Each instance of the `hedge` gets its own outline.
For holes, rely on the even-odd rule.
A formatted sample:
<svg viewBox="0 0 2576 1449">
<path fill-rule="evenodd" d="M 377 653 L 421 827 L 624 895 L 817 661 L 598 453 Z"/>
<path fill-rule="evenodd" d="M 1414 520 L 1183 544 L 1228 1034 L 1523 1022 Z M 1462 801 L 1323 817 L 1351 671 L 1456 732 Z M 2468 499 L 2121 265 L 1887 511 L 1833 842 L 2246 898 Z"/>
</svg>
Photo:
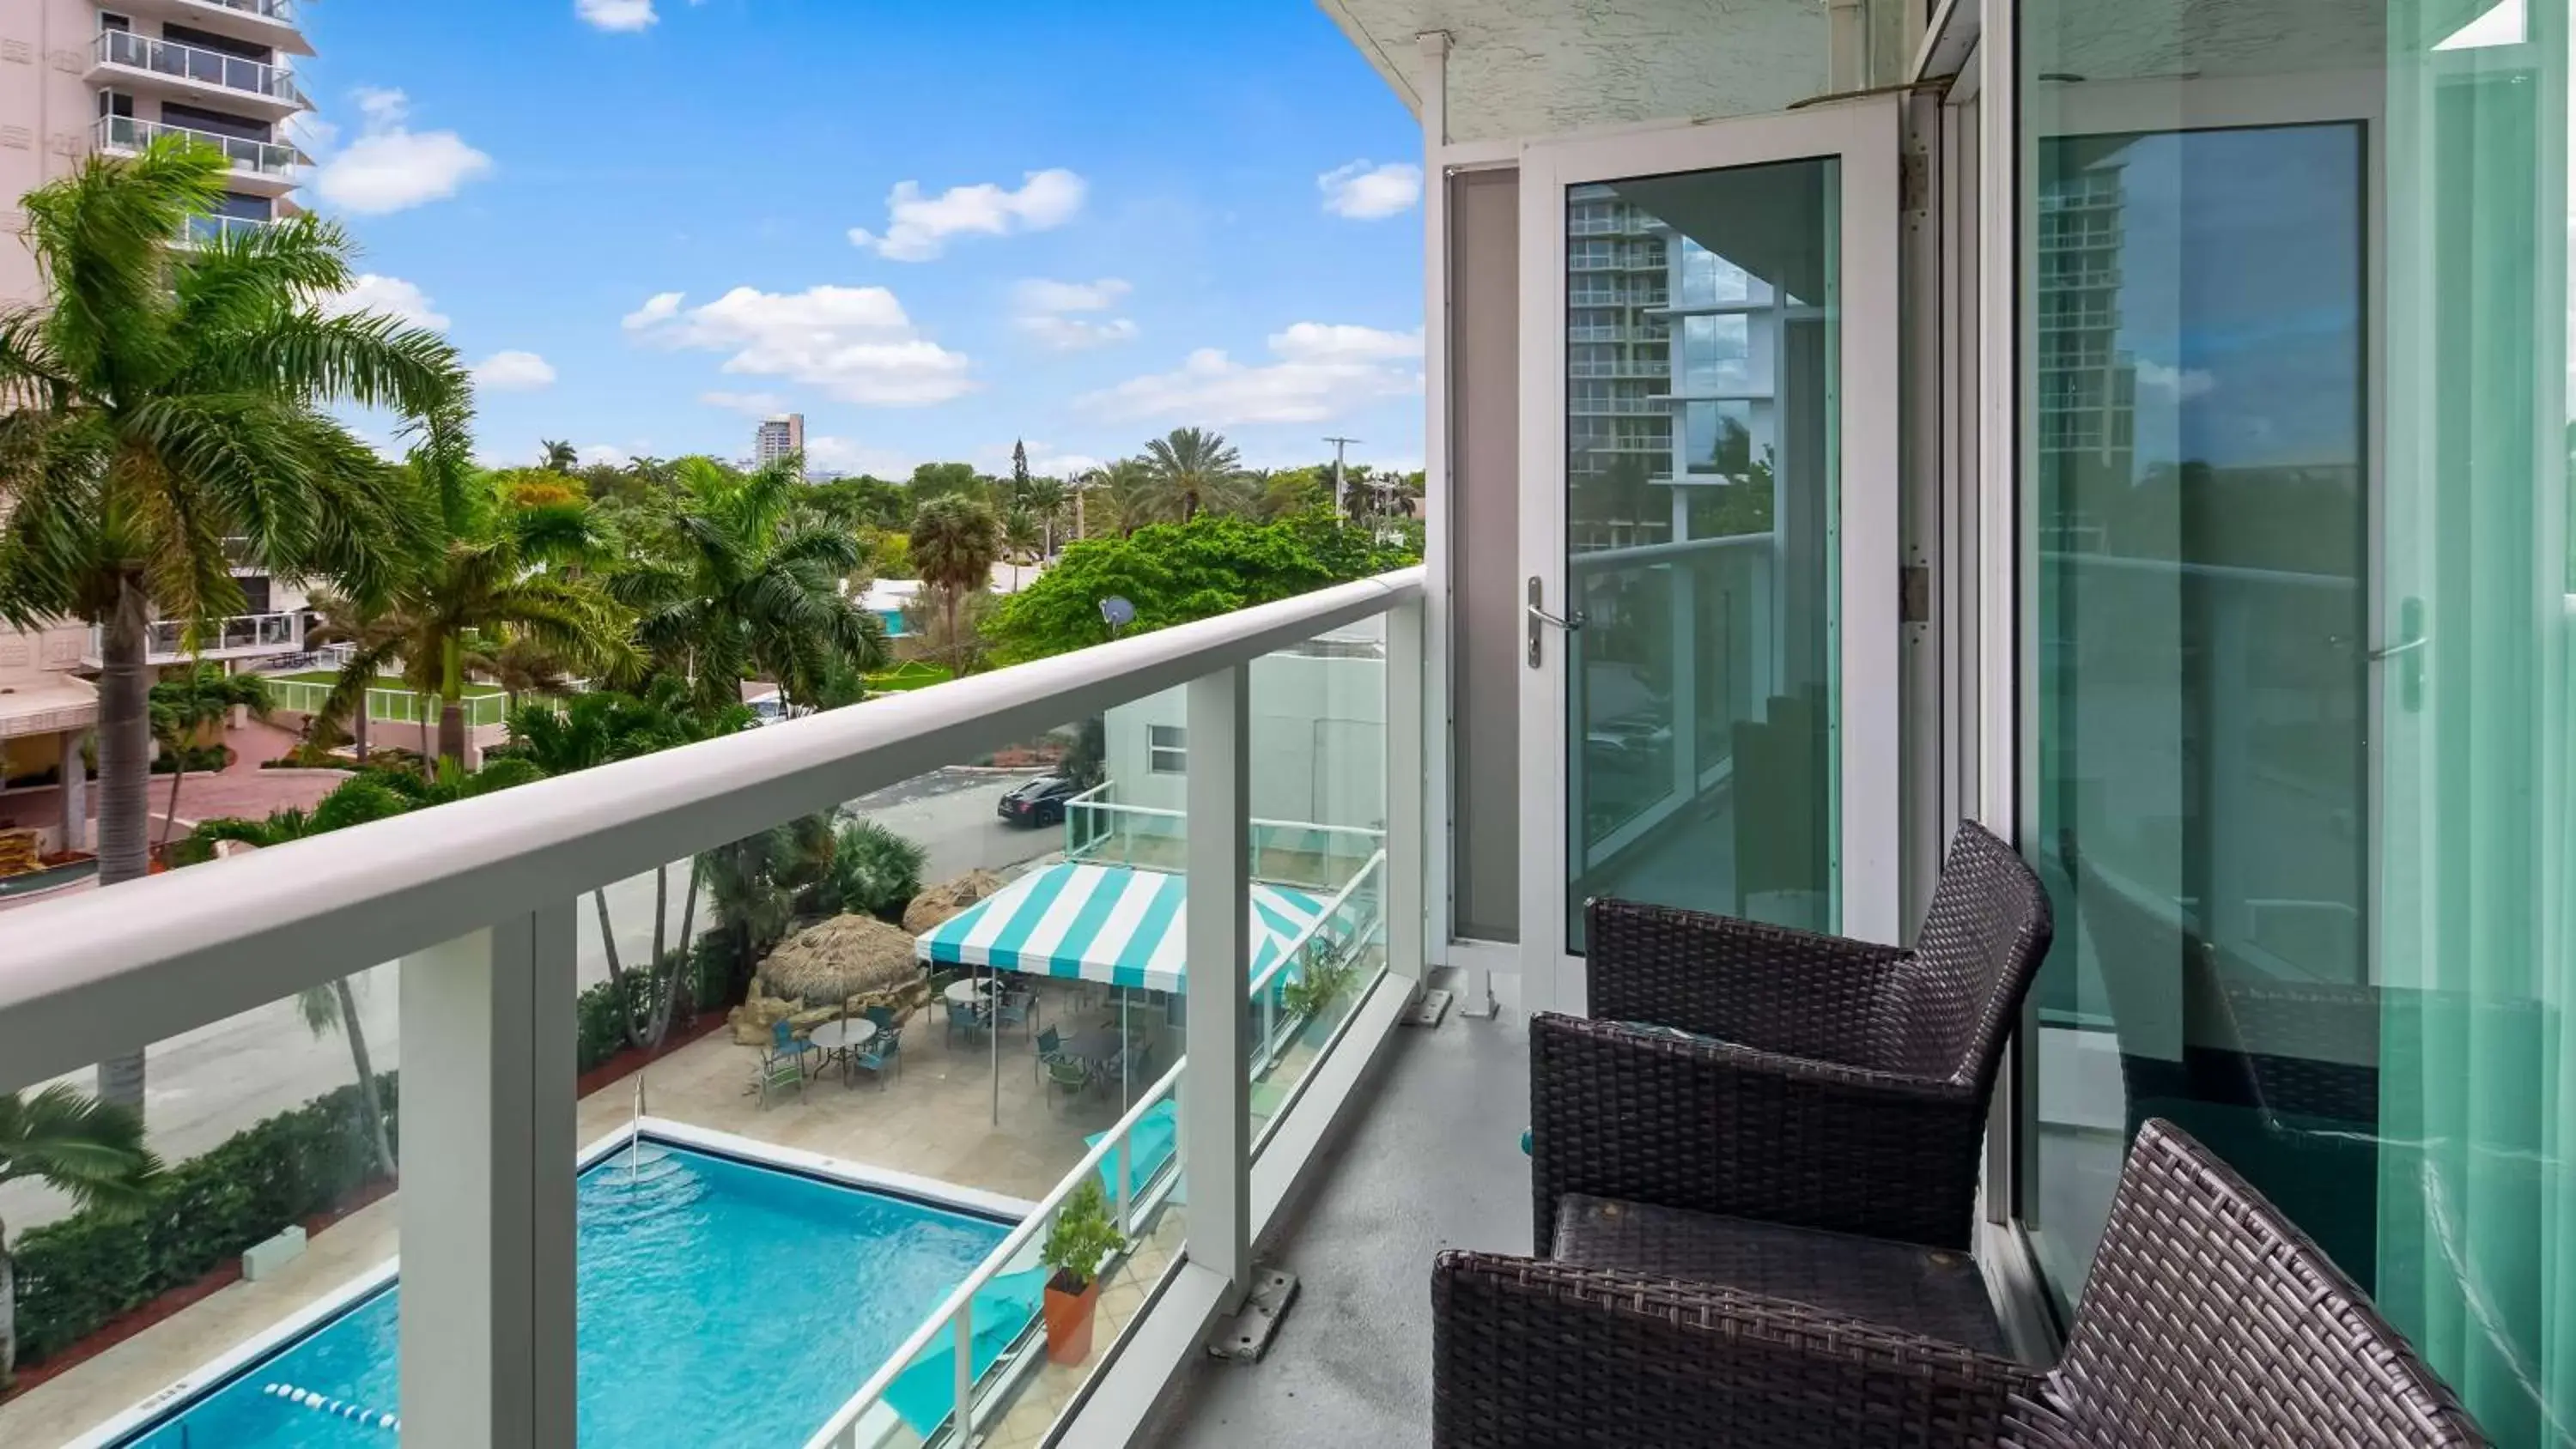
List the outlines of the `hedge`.
<svg viewBox="0 0 2576 1449">
<path fill-rule="evenodd" d="M 605 980 L 581 991 L 576 1002 L 577 1042 L 576 1072 L 586 1073 L 605 1062 L 629 1044 L 618 1018 L 618 980 Z M 720 933 L 711 932 L 699 936 L 692 953 L 695 972 L 692 990 L 683 990 L 675 1006 L 675 1022 L 701 1010 L 721 1007 L 726 961 Z M 655 1000 L 649 983 L 664 979 L 663 973 L 628 970 L 622 977 L 632 1017 L 640 1025 L 648 1022 Z"/>
<path fill-rule="evenodd" d="M 18 1362 L 30 1364 L 75 1344 L 118 1316 L 170 1290 L 188 1285 L 291 1224 L 331 1209 L 377 1177 L 359 1089 L 354 1083 L 264 1120 L 163 1173 L 151 1204 L 138 1217 L 108 1218 L 87 1210 L 23 1233 L 16 1248 Z M 386 1073 L 377 1080 L 389 1138 L 397 1132 L 396 1074 Z"/>
</svg>

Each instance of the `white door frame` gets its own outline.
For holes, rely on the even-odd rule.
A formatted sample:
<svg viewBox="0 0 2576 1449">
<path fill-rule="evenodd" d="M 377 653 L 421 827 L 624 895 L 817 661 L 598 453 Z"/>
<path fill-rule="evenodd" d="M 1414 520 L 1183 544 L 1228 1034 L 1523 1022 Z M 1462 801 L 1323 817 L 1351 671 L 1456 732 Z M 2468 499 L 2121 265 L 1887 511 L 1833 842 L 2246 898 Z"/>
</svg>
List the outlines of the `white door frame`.
<svg viewBox="0 0 2576 1449">
<path fill-rule="evenodd" d="M 1893 943 L 1900 937 L 1899 520 L 1899 179 L 1900 113 L 1893 97 L 1873 97 L 1805 110 L 1600 138 L 1533 141 L 1521 147 L 1521 578 L 1538 578 L 1549 610 L 1561 613 L 1568 596 L 1565 561 L 1565 191 L 1570 185 L 1831 156 L 1838 157 L 1841 326 L 1838 349 L 1840 520 L 1838 642 L 1839 837 L 1835 857 L 1843 934 Z M 1521 674 L 1521 980 L 1524 1007 L 1581 1013 L 1587 1005 L 1583 962 L 1567 953 L 1567 755 L 1563 635 L 1546 628 L 1536 665 Z"/>
</svg>

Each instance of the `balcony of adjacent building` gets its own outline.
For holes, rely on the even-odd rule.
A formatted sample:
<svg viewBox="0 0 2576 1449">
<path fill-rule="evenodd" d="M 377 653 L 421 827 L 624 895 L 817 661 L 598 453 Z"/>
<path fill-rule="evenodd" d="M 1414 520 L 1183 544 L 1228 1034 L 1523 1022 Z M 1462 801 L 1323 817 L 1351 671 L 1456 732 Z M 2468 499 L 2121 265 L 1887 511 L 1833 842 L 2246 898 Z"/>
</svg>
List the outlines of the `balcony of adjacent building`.
<svg viewBox="0 0 2576 1449">
<path fill-rule="evenodd" d="M 283 65 L 236 55 L 208 47 L 125 30 L 104 30 L 95 38 L 85 78 L 95 86 L 206 102 L 273 122 L 309 108 L 310 103 Z"/>
<path fill-rule="evenodd" d="M 189 126 L 120 115 L 103 116 L 93 129 L 93 149 L 108 154 L 130 157 L 162 138 L 175 137 L 223 152 L 231 166 L 228 185 L 246 195 L 280 198 L 300 184 L 300 171 L 311 164 L 309 158 L 291 144 L 223 134 Z"/>
<path fill-rule="evenodd" d="M 161 620 L 146 626 L 146 663 L 155 666 L 183 663 L 191 659 L 250 660 L 304 653 L 305 614 L 297 610 L 227 616 L 206 622 L 192 635 L 184 621 Z M 102 663 L 103 631 L 92 627 L 83 666 L 96 669 Z"/>
<path fill-rule="evenodd" d="M 268 47 L 286 54 L 308 57 L 316 52 L 300 28 L 299 0 L 118 0 L 113 9 L 136 20 L 147 19 L 178 25 Z"/>
</svg>

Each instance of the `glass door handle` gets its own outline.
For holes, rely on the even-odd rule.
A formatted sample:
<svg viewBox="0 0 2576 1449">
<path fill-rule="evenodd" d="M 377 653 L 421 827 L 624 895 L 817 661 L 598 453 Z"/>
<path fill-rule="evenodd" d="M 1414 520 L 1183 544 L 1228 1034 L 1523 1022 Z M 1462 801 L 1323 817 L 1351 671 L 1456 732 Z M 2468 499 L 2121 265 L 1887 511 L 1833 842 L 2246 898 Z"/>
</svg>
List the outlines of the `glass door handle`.
<svg viewBox="0 0 2576 1449">
<path fill-rule="evenodd" d="M 2374 662 L 2382 661 L 2426 646 L 2429 642 L 2429 636 L 2418 636 L 2399 643 L 2372 650 L 2367 657 Z"/>
<path fill-rule="evenodd" d="M 2399 641 L 2369 651 L 2366 658 L 2373 664 L 2399 658 L 2399 705 L 2407 713 L 2419 712 L 2422 704 L 2425 669 L 2421 652 L 2430 641 L 2425 606 L 2421 598 L 2409 597 L 2402 600 L 2399 609 Z"/>
<path fill-rule="evenodd" d="M 1527 579 L 1526 607 L 1527 666 L 1532 669 L 1542 668 L 1542 626 L 1551 626 L 1570 633 L 1583 629 L 1586 619 L 1581 610 L 1569 610 L 1564 617 L 1551 613 L 1543 607 L 1543 580 L 1536 576 Z"/>
</svg>

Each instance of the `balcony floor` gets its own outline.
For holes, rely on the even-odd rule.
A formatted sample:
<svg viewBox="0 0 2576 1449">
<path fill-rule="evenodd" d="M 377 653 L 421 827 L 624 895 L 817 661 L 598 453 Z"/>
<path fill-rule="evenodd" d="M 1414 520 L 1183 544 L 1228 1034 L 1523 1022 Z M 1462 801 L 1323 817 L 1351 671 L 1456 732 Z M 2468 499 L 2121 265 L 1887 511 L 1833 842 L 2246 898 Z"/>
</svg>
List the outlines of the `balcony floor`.
<svg viewBox="0 0 2576 1449">
<path fill-rule="evenodd" d="M 1357 1120 L 1307 1193 L 1266 1236 L 1258 1257 L 1299 1274 L 1302 1290 L 1267 1358 L 1250 1368 L 1210 1362 L 1195 1368 L 1151 1443 L 1179 1448 L 1426 1443 L 1431 1427 L 1429 1263 L 1437 1249 L 1454 1246 L 1523 1253 L 1531 1248 L 1527 1161 L 1518 1148 L 1528 1100 L 1525 1018 L 1508 1008 L 1495 1019 L 1451 1018 L 1435 1032 L 1400 1029 L 1378 1082 L 1354 1108 Z"/>
</svg>

